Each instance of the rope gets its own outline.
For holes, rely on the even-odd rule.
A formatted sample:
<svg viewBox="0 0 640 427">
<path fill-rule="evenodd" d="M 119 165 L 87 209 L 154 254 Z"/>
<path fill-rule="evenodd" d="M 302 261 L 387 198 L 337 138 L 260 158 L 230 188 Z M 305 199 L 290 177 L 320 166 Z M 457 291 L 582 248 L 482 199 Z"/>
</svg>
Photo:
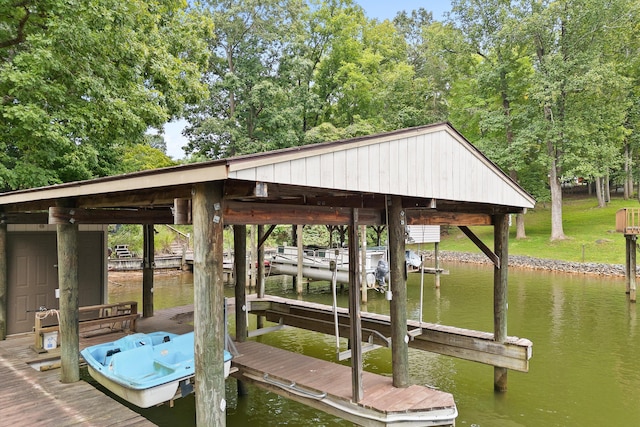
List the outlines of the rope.
<svg viewBox="0 0 640 427">
<path fill-rule="evenodd" d="M 38 312 L 34 313 L 37 319 L 42 320 L 46 318 L 51 315 L 56 315 L 58 322 L 58 324 L 60 324 L 59 311 L 55 309 L 45 309 L 41 308 Z"/>
</svg>

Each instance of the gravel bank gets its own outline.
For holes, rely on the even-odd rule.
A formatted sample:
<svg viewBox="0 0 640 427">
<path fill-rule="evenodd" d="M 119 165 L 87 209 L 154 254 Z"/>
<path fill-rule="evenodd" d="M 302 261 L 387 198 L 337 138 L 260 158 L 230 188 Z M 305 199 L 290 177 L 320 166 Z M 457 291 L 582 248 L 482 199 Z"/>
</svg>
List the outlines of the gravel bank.
<svg viewBox="0 0 640 427">
<path fill-rule="evenodd" d="M 542 259 L 525 256 L 509 256 L 509 266 L 520 268 L 578 274 L 586 274 L 606 276 L 625 276 L 625 266 L 618 264 L 585 263 L 575 262 L 571 262 L 548 259 Z M 483 264 L 491 264 L 490 260 L 483 254 L 478 254 L 444 251 L 439 251 L 439 258 L 442 263 L 449 261 Z M 425 259 L 433 259 L 434 251 L 424 251 Z"/>
</svg>

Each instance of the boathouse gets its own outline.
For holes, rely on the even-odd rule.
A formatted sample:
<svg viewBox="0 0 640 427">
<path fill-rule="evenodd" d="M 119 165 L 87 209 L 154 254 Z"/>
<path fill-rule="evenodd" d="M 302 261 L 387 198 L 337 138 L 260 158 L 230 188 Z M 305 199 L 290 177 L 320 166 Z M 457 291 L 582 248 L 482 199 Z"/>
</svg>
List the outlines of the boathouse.
<svg viewBox="0 0 640 427">
<path fill-rule="evenodd" d="M 359 226 L 388 225 L 391 292 L 389 320 L 386 331 L 392 350 L 392 388 L 399 390 L 410 388 L 408 349 L 413 337 L 408 331 L 404 248 L 406 225 L 458 225 L 494 263 L 494 332 L 471 334 L 455 328 L 424 328 L 424 349 L 493 365 L 495 389 L 506 390 L 508 369 L 527 371 L 532 343 L 507 337 L 507 267 L 509 216 L 533 207 L 534 199 L 447 123 L 442 123 L 356 138 L 194 164 L 0 194 L 0 314 L 1 337 L 7 336 L 8 291 L 20 284 L 10 282 L 7 261 L 15 259 L 8 237 L 10 224 L 54 224 L 57 231 L 57 264 L 60 295 L 61 381 L 78 381 L 78 307 L 85 291 L 78 274 L 80 252 L 93 251 L 104 254 L 103 242 L 87 249 L 79 244 L 79 226 L 119 223 L 143 224 L 146 238 L 144 261 L 143 315 L 153 316 L 152 270 L 153 266 L 153 224 L 194 224 L 194 319 L 196 375 L 196 419 L 199 426 L 225 426 L 225 392 L 222 355 L 225 342 L 223 315 L 223 225 L 234 225 L 236 243 L 246 240 L 246 225 L 271 226 L 277 224 L 349 225 L 349 242 L 357 242 Z M 362 367 L 362 328 L 359 301 L 358 257 L 350 250 L 348 333 L 351 344 L 351 392 L 349 398 L 356 406 L 371 399 Z M 494 230 L 494 246 L 492 250 L 474 236 L 468 226 L 491 226 Z M 242 280 L 237 280 L 236 311 L 249 310 Z M 245 341 L 248 327 L 241 320 L 236 327 L 236 340 Z M 236 256 L 239 268 L 246 268 L 242 257 Z M 369 410 L 365 403 L 359 410 Z"/>
</svg>

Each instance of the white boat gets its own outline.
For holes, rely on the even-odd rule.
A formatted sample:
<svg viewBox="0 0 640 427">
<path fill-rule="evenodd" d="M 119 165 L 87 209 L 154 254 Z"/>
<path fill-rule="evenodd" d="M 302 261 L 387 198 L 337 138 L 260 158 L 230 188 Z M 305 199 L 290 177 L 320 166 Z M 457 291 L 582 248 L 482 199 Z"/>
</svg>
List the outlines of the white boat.
<svg viewBox="0 0 640 427">
<path fill-rule="evenodd" d="M 194 339 L 193 332 L 181 335 L 164 332 L 156 332 L 148 334 L 137 333 L 106 343 L 88 347 L 80 352 L 87 364 L 90 375 L 100 384 L 116 395 L 141 408 L 146 408 L 189 395 L 193 390 L 192 380 L 195 376 Z M 232 358 L 231 354 L 224 350 L 224 378 L 228 377 Z"/>
</svg>

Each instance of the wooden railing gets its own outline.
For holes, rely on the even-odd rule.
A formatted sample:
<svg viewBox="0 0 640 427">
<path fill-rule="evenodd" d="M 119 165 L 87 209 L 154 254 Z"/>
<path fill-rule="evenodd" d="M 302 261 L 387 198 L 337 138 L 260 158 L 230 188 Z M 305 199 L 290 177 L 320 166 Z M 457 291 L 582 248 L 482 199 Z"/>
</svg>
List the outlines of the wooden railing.
<svg viewBox="0 0 640 427">
<path fill-rule="evenodd" d="M 135 331 L 135 322 L 139 316 L 137 306 L 137 302 L 134 301 L 79 307 L 79 327 L 80 331 L 87 331 L 105 329 L 116 330 Z M 41 352 L 44 348 L 44 334 L 52 332 L 59 331 L 59 321 L 56 310 L 49 310 L 45 312 L 40 311 L 35 313 L 35 324 L 34 328 L 35 336 L 35 344 L 34 349 Z"/>
<path fill-rule="evenodd" d="M 640 208 L 624 208 L 616 211 L 616 231 L 626 234 L 640 234 Z"/>
</svg>

